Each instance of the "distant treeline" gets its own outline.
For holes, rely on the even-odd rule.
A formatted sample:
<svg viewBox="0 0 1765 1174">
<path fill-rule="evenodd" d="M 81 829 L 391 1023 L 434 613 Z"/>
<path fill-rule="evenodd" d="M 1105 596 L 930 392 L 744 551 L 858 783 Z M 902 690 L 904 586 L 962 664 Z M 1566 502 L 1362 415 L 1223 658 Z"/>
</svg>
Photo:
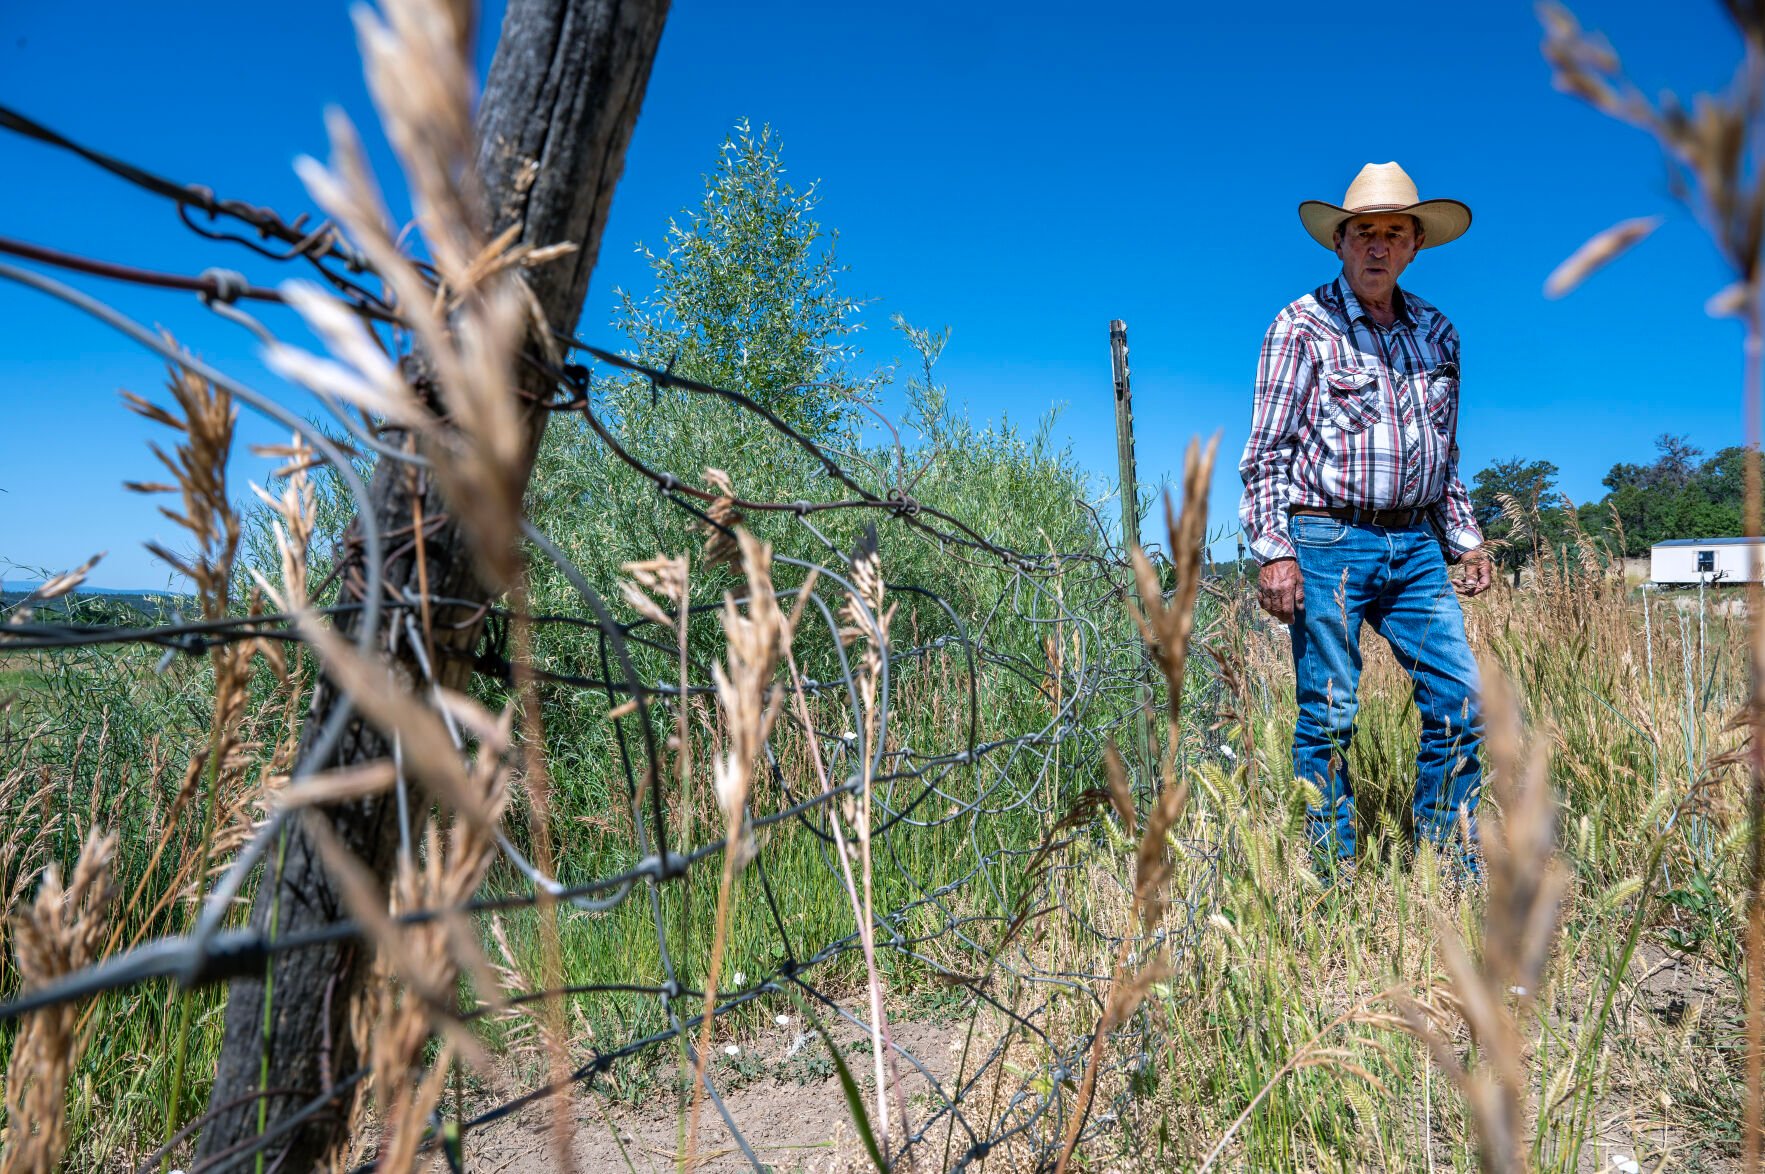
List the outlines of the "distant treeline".
<svg viewBox="0 0 1765 1174">
<path fill-rule="evenodd" d="M 59 619 L 65 622 L 100 625 L 128 626 L 163 621 L 172 611 L 181 610 L 191 615 L 196 604 L 191 597 L 164 592 L 133 590 L 103 590 L 99 591 L 77 591 L 56 599 L 34 602 L 31 606 L 37 621 Z M 30 596 L 32 585 L 7 582 L 0 592 L 0 617 L 9 614 Z"/>
<path fill-rule="evenodd" d="M 1662 435 L 1656 441 L 1657 456 L 1650 463 L 1616 463 L 1601 481 L 1608 491 L 1601 499 L 1574 507 L 1581 528 L 1604 539 L 1611 550 L 1630 556 L 1645 555 L 1653 544 L 1666 539 L 1740 536 L 1744 495 L 1744 447 L 1728 446 L 1709 456 L 1682 436 Z M 1473 505 L 1486 536 L 1509 544 L 1500 554 L 1503 565 L 1514 568 L 1531 560 L 1535 544 L 1556 545 L 1568 539 L 1567 503 L 1557 488 L 1558 467 L 1550 461 L 1512 458 L 1494 462 L 1476 474 L 1470 490 Z M 1519 530 L 1504 499 L 1519 506 L 1527 533 Z"/>
</svg>

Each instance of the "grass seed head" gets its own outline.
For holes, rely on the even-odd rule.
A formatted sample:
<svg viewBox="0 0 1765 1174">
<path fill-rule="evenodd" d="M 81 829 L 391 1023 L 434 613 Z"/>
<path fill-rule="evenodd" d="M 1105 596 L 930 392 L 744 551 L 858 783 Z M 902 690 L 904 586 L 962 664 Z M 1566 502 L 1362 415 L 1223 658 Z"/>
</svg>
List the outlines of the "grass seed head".
<svg viewBox="0 0 1765 1174">
<path fill-rule="evenodd" d="M 0 1154 L 0 1174 L 44 1174 L 57 1168 L 67 1145 L 66 1097 L 69 1078 L 79 1061 L 85 1034 L 76 1031 L 81 1006 L 66 1001 L 26 1015 L 15 1040 L 7 1070 L 5 1106 L 9 1124 Z M 109 908 L 114 895 L 111 867 L 118 840 L 93 828 L 82 846 L 71 885 L 64 887 L 54 864 L 45 871 L 35 901 L 12 916 L 13 949 L 26 989 L 40 988 L 95 961 L 107 931 Z"/>
<path fill-rule="evenodd" d="M 707 520 L 699 525 L 706 535 L 706 545 L 701 557 L 708 568 L 735 562 L 739 554 L 739 546 L 733 531 L 743 521 L 743 516 L 735 507 L 734 491 L 729 475 L 721 469 L 705 468 L 705 478 L 718 494 L 706 511 Z"/>
<path fill-rule="evenodd" d="M 747 853 L 747 837 L 742 831 L 752 773 L 784 695 L 772 687 L 778 661 L 788 638 L 788 622 L 778 605 L 771 575 L 771 547 L 741 527 L 735 533 L 747 587 L 746 613 L 731 593 L 725 595 L 721 619 L 726 639 L 725 662 L 713 665 L 713 679 L 725 736 L 725 752 L 712 764 L 716 797 L 732 839 L 732 849 Z"/>
</svg>

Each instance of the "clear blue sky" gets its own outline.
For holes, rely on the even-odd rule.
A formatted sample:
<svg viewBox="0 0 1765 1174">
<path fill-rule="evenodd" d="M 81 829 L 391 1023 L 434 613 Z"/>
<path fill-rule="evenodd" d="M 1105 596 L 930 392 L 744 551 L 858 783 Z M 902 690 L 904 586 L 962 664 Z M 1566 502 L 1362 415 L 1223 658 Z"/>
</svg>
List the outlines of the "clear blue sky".
<svg viewBox="0 0 1765 1174">
<path fill-rule="evenodd" d="M 1656 434 L 1672 430 L 1711 450 L 1741 438 L 1738 326 L 1705 317 L 1702 303 L 1728 279 L 1700 229 L 1672 203 L 1654 144 L 1551 89 L 1530 4 L 1505 0 L 1375 12 L 1299 3 L 1066 5 L 726 3 L 677 0 L 665 34 L 582 322 L 587 337 L 608 340 L 613 287 L 646 285 L 632 243 L 659 239 L 668 215 L 694 201 L 719 140 L 739 116 L 776 126 L 795 178 L 824 182 L 824 222 L 839 229 L 852 292 L 872 297 L 867 354 L 878 361 L 902 354 L 887 316 L 954 330 L 940 373 L 974 415 L 1027 422 L 1062 404 L 1057 430 L 1089 468 L 1114 474 L 1106 323 L 1129 322 L 1143 485 L 1177 470 L 1189 435 L 1223 432 L 1214 519 L 1233 517 L 1257 343 L 1279 306 L 1335 275 L 1336 260 L 1302 234 L 1294 208 L 1303 197 L 1338 199 L 1362 162 L 1400 160 L 1427 195 L 1463 198 L 1477 218 L 1461 242 L 1422 254 L 1404 281 L 1454 318 L 1464 338 L 1463 470 L 1511 455 L 1555 460 L 1567 493 L 1586 501 L 1614 461 L 1647 459 Z M 345 5 L 148 4 L 93 0 L 80 6 L 10 3 L 0 18 L 0 101 L 160 172 L 292 213 L 309 206 L 289 166 L 298 153 L 323 154 L 322 108 L 337 102 L 371 126 Z M 120 408 L 116 390 L 157 391 L 158 362 L 65 307 L 0 282 L 0 558 L 58 570 L 108 548 L 96 585 L 156 586 L 168 575 L 140 546 L 179 535 L 119 483 L 156 474 L 143 442 L 156 431 Z M 213 264 L 240 269 L 262 283 L 281 275 L 240 248 L 194 240 L 167 206 L 47 148 L 0 137 L 0 234 L 148 267 L 193 273 Z M 1727 81 L 1738 48 L 1714 4 L 1584 0 L 1582 21 L 1609 34 L 1645 91 L 1710 89 Z M 244 333 L 211 320 L 185 297 L 75 279 L 143 320 L 162 323 L 205 356 L 269 385 Z M 1664 229 L 1564 302 L 1543 299 L 1542 278 L 1587 236 L 1623 217 L 1666 212 Z M 265 466 L 241 459 L 237 489 Z M 281 439 L 254 422 L 245 440 Z"/>
</svg>

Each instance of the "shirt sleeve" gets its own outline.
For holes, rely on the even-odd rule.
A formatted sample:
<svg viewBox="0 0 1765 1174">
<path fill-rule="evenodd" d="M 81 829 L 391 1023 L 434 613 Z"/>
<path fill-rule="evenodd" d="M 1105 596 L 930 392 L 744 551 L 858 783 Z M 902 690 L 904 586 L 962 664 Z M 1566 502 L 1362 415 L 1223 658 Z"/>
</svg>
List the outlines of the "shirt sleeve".
<svg viewBox="0 0 1765 1174">
<path fill-rule="evenodd" d="M 1238 513 L 1251 549 L 1259 564 L 1296 555 L 1288 535 L 1287 510 L 1290 498 L 1290 472 L 1298 442 L 1298 430 L 1304 397 L 1315 381 L 1315 370 L 1306 338 L 1285 313 L 1271 325 L 1262 346 L 1255 380 L 1251 431 L 1238 467 L 1245 487 Z"/>
<path fill-rule="evenodd" d="M 1443 496 L 1430 510 L 1431 521 L 1442 536 L 1450 554 L 1455 560 L 1483 543 L 1484 537 L 1476 520 L 1468 493 L 1458 471 L 1460 452 L 1456 437 L 1457 415 L 1455 410 L 1453 432 L 1448 451 L 1448 465 Z M 1458 338 L 1455 331 L 1452 340 L 1452 350 L 1455 363 L 1459 362 Z M 1462 390 L 1463 374 L 1460 362 L 1460 385 Z"/>
</svg>

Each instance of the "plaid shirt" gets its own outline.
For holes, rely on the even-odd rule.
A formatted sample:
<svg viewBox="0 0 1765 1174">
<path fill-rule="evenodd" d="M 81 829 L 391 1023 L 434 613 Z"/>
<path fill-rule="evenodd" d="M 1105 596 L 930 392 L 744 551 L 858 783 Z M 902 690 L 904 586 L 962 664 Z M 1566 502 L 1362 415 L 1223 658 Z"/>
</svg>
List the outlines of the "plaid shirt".
<svg viewBox="0 0 1765 1174">
<path fill-rule="evenodd" d="M 1361 307 L 1345 278 L 1340 277 L 1281 310 L 1262 345 L 1255 385 L 1252 428 L 1239 468 L 1245 485 L 1239 515 L 1258 563 L 1295 556 L 1287 525 L 1288 506 L 1400 509 L 1423 507 L 1455 558 L 1483 541 L 1458 471 L 1459 336 L 1448 319 L 1424 300 L 1398 289 L 1394 299 L 1397 320 L 1383 329 Z"/>
</svg>

